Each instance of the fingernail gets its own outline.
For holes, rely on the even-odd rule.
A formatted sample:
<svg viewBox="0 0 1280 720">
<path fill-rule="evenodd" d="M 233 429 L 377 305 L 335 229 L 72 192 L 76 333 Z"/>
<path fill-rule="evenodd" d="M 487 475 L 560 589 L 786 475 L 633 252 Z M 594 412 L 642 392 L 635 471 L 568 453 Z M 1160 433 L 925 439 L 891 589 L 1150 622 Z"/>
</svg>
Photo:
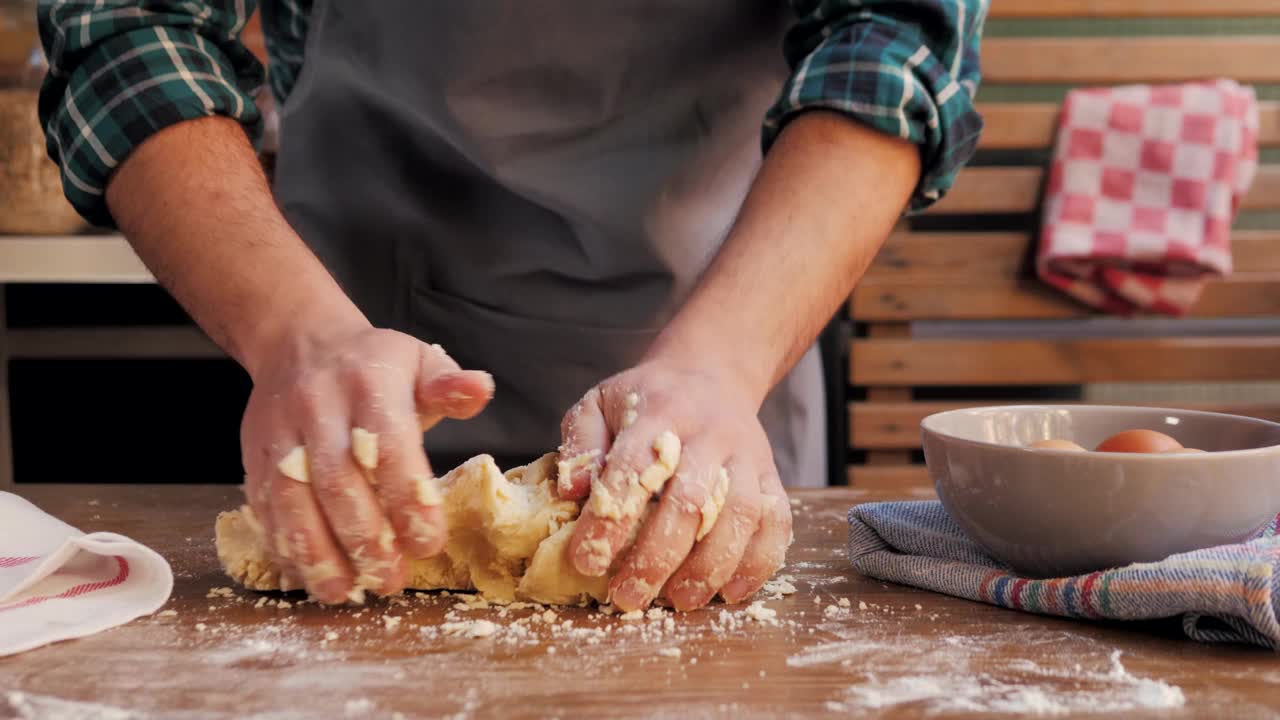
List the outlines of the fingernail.
<svg viewBox="0 0 1280 720">
<path fill-rule="evenodd" d="M 352 588 L 350 583 L 339 579 L 334 579 L 319 584 L 310 594 L 323 604 L 332 605 L 342 604 L 347 600 Z"/>
<path fill-rule="evenodd" d="M 706 582 L 688 578 L 679 581 L 674 587 L 670 587 L 667 593 L 668 597 L 677 610 L 686 611 L 699 608 L 709 603 L 714 594 Z"/>
<path fill-rule="evenodd" d="M 609 597 L 610 602 L 624 611 L 629 611 L 642 609 L 648 606 L 652 598 L 653 593 L 650 585 L 638 577 L 633 577 L 623 580 L 614 587 Z"/>
<path fill-rule="evenodd" d="M 483 379 L 485 391 L 484 396 L 492 397 L 496 388 L 495 380 L 491 374 L 485 371 L 475 371 L 480 373 Z"/>
<path fill-rule="evenodd" d="M 720 590 L 720 595 L 727 603 L 736 604 L 744 600 L 749 593 L 749 586 L 748 581 L 741 579 L 733 579 Z"/>
</svg>

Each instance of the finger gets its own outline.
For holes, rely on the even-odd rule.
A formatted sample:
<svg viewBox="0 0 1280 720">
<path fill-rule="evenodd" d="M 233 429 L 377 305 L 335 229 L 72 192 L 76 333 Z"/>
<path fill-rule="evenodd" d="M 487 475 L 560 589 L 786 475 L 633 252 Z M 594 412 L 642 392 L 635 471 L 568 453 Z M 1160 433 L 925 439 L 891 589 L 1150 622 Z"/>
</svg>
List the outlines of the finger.
<svg viewBox="0 0 1280 720">
<path fill-rule="evenodd" d="M 462 420 L 473 418 L 485 407 L 494 394 L 494 381 L 488 372 L 473 370 L 460 370 L 438 375 L 424 380 L 420 379 L 417 387 L 416 398 L 420 415 L 445 417 Z"/>
<path fill-rule="evenodd" d="M 661 595 L 671 601 L 675 608 L 682 611 L 695 609 L 706 605 L 731 578 L 741 563 L 751 539 L 759 527 L 762 513 L 759 483 L 750 480 L 758 475 L 753 464 L 731 462 L 726 469 L 729 485 L 728 493 L 718 517 L 708 534 L 698 542 L 686 560 L 667 581 Z"/>
<path fill-rule="evenodd" d="M 720 591 L 720 596 L 730 603 L 740 602 L 758 591 L 769 578 L 783 566 L 786 553 L 793 539 L 790 505 L 777 473 L 771 472 L 761 480 L 761 507 L 762 513 L 759 527 L 751 540 L 740 564 L 729 581 Z"/>
<path fill-rule="evenodd" d="M 610 583 L 610 601 L 625 612 L 648 606 L 668 580 L 686 558 L 697 540 L 713 527 L 727 491 L 728 478 L 719 462 L 705 462 L 696 444 L 691 444 L 682 454 L 677 471 L 664 490 L 655 510 L 643 523 L 634 545 L 627 554 Z M 718 489 L 719 504 L 714 498 Z"/>
<path fill-rule="evenodd" d="M 275 471 L 271 458 L 272 448 L 258 445 L 253 439 L 258 437 L 257 428 L 246 423 L 241 432 L 242 461 L 247 473 L 243 488 L 247 503 L 242 510 L 242 516 L 262 545 L 278 572 L 280 590 L 288 591 L 306 587 L 293 562 L 288 556 L 284 533 L 278 531 L 271 509 L 270 477 Z M 276 537 L 281 538 L 282 546 L 286 551 L 281 553 L 277 548 Z M 295 447 L 298 443 L 289 443 L 285 447 Z"/>
<path fill-rule="evenodd" d="M 269 473 L 270 515 L 274 531 L 271 545 L 274 551 L 294 567 L 309 593 L 322 602 L 336 604 L 357 597 L 353 591 L 355 575 L 352 568 L 333 535 L 312 492 L 307 454 L 302 446 L 294 446 Z"/>
<path fill-rule="evenodd" d="M 351 440 L 352 433 L 345 421 L 326 421 L 317 422 L 305 431 L 304 438 L 310 454 L 310 483 L 315 497 L 333 534 L 356 572 L 355 584 L 357 588 L 372 590 L 383 595 L 402 591 L 407 569 L 396 534 L 373 489 L 356 463 Z M 315 417 L 336 419 L 346 414 L 322 409 Z"/>
<path fill-rule="evenodd" d="M 413 417 L 402 417 L 397 421 L 358 415 L 357 426 L 352 429 L 352 455 L 367 481 L 373 488 L 391 523 L 401 548 L 415 558 L 432 557 L 443 548 L 447 533 L 447 526 L 442 506 L 442 497 L 422 447 L 421 434 Z M 359 425 L 389 428 L 381 432 L 370 432 Z"/>
<path fill-rule="evenodd" d="M 641 420 L 617 436 L 606 460 L 604 473 L 592 486 L 591 493 L 575 529 L 569 550 L 574 567 L 581 573 L 593 577 L 605 574 L 618 554 L 630 538 L 651 495 L 660 491 L 675 471 L 680 459 L 680 442 L 677 436 L 663 426 Z"/>
<path fill-rule="evenodd" d="M 562 440 L 557 467 L 557 491 L 561 498 L 577 500 L 586 496 L 594 482 L 599 479 L 605 456 L 611 448 L 611 436 L 601 403 L 601 394 L 598 387 L 588 392 L 564 417 L 561 424 Z"/>
<path fill-rule="evenodd" d="M 422 343 L 420 347 L 419 362 L 415 384 L 415 398 L 418 414 L 421 419 L 421 430 L 425 431 L 446 417 L 457 419 L 468 419 L 479 413 L 492 397 L 494 390 L 493 378 L 483 371 L 463 371 L 453 359 L 438 345 Z"/>
</svg>

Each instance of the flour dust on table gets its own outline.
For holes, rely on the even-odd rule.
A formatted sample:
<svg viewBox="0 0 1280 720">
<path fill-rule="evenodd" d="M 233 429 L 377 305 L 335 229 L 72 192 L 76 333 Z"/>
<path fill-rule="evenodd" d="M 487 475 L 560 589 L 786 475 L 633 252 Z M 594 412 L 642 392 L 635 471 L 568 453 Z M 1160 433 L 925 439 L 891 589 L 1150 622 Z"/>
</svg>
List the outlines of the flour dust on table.
<svg viewBox="0 0 1280 720">
<path fill-rule="evenodd" d="M 478 455 L 441 478 L 438 494 L 432 485 L 424 495 L 443 507 L 450 533 L 443 551 L 434 557 L 411 561 L 408 588 L 422 590 L 474 590 L 490 601 L 501 603 L 524 601 L 558 605 L 606 603 L 611 572 L 595 578 L 579 573 L 568 559 L 566 550 L 584 503 L 558 498 L 555 478 L 579 461 L 549 453 L 532 463 L 503 473 L 490 455 Z M 265 531 L 248 506 L 220 514 L 214 526 L 218 557 L 226 573 L 245 588 L 264 591 L 289 589 L 271 555 Z M 673 475 L 680 456 L 680 441 L 669 432 L 657 439 L 651 465 L 633 476 L 619 496 L 612 496 L 602 484 L 594 483 L 589 503 L 594 514 L 605 517 L 639 516 L 637 531 L 666 481 Z M 291 477 L 306 477 L 305 455 L 298 448 L 282 461 L 282 472 Z M 704 525 L 713 524 L 723 506 L 725 492 L 718 491 L 700 509 Z M 363 467 L 369 468 L 370 433 L 353 432 L 353 447 Z M 359 581 L 351 599 L 359 603 L 364 593 Z M 281 537 L 274 541 L 287 554 L 287 538 Z M 322 567 L 303 571 L 312 573 L 332 572 Z M 381 539 L 389 544 L 395 537 Z"/>
</svg>

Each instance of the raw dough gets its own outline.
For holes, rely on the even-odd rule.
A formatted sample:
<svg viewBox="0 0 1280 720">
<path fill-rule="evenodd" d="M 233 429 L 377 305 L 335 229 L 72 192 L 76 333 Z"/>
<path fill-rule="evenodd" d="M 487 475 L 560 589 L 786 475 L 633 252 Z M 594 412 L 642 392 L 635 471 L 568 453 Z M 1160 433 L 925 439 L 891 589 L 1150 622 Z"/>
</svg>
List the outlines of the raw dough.
<svg viewBox="0 0 1280 720">
<path fill-rule="evenodd" d="M 443 553 L 429 559 L 412 561 L 408 586 L 417 589 L 477 590 L 489 599 L 502 603 L 522 600 L 553 604 L 575 604 L 607 600 L 608 575 L 591 578 L 578 573 L 567 559 L 565 551 L 581 508 L 578 502 L 558 499 L 554 491 L 558 455 L 551 453 L 526 466 L 502 473 L 490 455 L 474 457 L 441 479 L 441 500 L 451 531 Z M 219 514 L 214 528 L 218 557 L 227 573 L 246 588 L 257 590 L 282 590 L 280 573 L 268 555 L 262 528 L 248 507 Z M 670 475 L 678 461 L 678 447 L 668 440 L 655 450 L 654 466 L 660 470 L 646 469 L 645 474 Z M 286 457 L 289 477 L 306 477 L 305 455 Z"/>
</svg>

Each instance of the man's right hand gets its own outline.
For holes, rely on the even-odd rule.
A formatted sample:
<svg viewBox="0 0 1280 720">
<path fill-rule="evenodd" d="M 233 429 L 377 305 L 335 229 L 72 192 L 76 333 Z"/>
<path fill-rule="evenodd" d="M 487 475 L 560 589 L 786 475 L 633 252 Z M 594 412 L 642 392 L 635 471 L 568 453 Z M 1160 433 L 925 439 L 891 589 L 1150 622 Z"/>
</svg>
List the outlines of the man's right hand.
<svg viewBox="0 0 1280 720">
<path fill-rule="evenodd" d="M 249 501 L 289 582 L 325 602 L 344 602 L 359 586 L 385 594 L 401 590 L 405 581 L 405 555 L 424 558 L 442 548 L 446 530 L 440 508 L 432 506 L 433 479 L 422 445 L 422 431 L 444 417 L 467 418 L 481 411 L 493 393 L 493 381 L 485 372 L 463 371 L 439 348 L 400 333 L 373 328 L 280 213 L 254 152 L 238 122 L 222 116 L 175 123 L 151 136 L 122 162 L 106 188 L 109 209 L 143 261 L 211 338 L 244 367 L 255 382 L 240 434 Z M 353 453 L 353 432 L 363 443 L 362 466 Z"/>
<path fill-rule="evenodd" d="M 241 441 L 248 499 L 289 586 L 304 587 L 321 602 L 334 603 L 357 598 L 365 588 L 386 595 L 402 590 L 407 580 L 405 556 L 422 559 L 440 552 L 448 533 L 435 481 L 422 445 L 422 432 L 443 418 L 467 419 L 479 413 L 493 395 L 493 381 L 486 372 L 462 370 L 439 346 L 427 344 L 405 334 L 366 326 L 322 341 L 291 339 L 265 363 L 254 363 L 254 387 L 242 422 Z"/>
</svg>

